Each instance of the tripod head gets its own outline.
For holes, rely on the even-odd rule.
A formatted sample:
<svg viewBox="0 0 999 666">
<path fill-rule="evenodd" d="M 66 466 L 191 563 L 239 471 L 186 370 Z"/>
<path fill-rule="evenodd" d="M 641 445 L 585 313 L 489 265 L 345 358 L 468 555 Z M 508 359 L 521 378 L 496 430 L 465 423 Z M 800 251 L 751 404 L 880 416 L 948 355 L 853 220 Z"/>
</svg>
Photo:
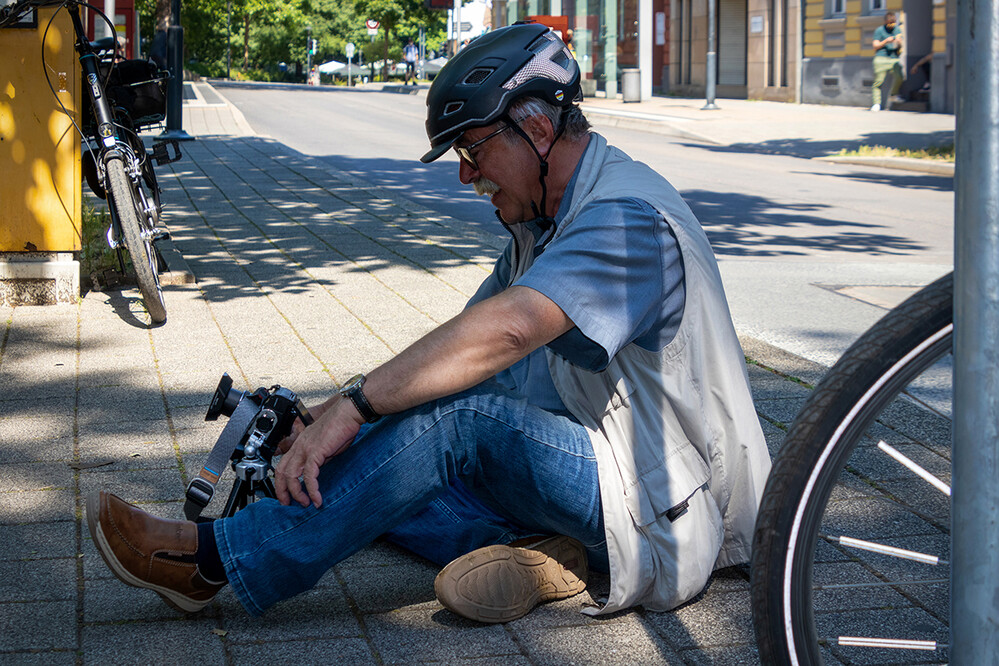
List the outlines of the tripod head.
<svg viewBox="0 0 999 666">
<path fill-rule="evenodd" d="M 215 421 L 221 414 L 229 418 L 199 475 L 190 482 L 186 494 L 185 513 L 189 520 L 197 520 L 205 507 L 211 500 L 227 458 L 237 476 L 222 516 L 230 516 L 259 496 L 276 497 L 270 475 L 272 469 L 271 460 L 281 441 L 291 433 L 295 420 L 300 418 L 307 427 L 313 420 L 306 407 L 294 392 L 278 385 L 267 388 L 261 387 L 252 392 L 244 392 L 232 388 L 233 381 L 228 374 L 223 374 L 206 414 L 205 421 Z"/>
<path fill-rule="evenodd" d="M 244 400 L 256 407 L 256 412 L 250 418 L 244 417 L 248 424 L 233 452 L 233 463 L 242 458 L 262 457 L 269 463 L 280 442 L 291 433 L 295 419 L 300 417 L 306 426 L 313 421 L 304 405 L 294 392 L 277 384 L 269 388 L 260 387 L 251 393 L 232 389 L 232 378 L 226 373 L 222 377 L 210 403 L 205 420 L 214 422 L 221 414 L 231 419 Z"/>
</svg>

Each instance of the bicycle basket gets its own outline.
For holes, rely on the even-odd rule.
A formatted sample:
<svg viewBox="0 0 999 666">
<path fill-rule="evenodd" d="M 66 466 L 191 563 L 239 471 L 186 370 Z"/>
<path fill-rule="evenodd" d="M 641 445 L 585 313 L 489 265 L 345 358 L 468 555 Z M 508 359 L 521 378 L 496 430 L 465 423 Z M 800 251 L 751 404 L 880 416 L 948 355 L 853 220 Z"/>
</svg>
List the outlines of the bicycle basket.
<svg viewBox="0 0 999 666">
<path fill-rule="evenodd" d="M 163 122 L 166 111 L 166 83 L 170 73 L 160 69 L 154 62 L 146 60 L 124 60 L 115 63 L 107 80 L 106 92 L 113 109 L 122 111 L 127 115 L 135 129 Z M 84 108 L 84 130 L 91 134 L 93 127 L 92 111 L 88 103 Z M 108 63 L 102 63 L 100 67 L 102 76 L 107 76 Z"/>
<path fill-rule="evenodd" d="M 153 62 L 145 60 L 125 60 L 117 63 L 112 72 L 109 82 L 109 95 L 116 105 L 125 109 L 136 127 L 162 122 L 165 118 L 166 106 L 166 81 L 169 75 L 165 71 L 161 71 Z"/>
</svg>

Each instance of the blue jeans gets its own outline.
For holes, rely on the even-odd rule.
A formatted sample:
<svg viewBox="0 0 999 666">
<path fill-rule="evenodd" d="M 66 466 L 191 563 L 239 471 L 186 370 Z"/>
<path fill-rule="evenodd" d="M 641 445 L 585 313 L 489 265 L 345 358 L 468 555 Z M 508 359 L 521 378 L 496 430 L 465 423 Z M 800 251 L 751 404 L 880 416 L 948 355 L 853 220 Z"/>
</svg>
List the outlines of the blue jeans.
<svg viewBox="0 0 999 666">
<path fill-rule="evenodd" d="M 592 569 L 607 571 L 607 557 L 596 462 L 588 432 L 574 420 L 539 409 L 492 381 L 469 390 L 383 419 L 361 431 L 352 446 L 322 467 L 319 479 L 323 507 L 284 506 L 270 498 L 253 503 L 230 518 L 214 521 L 214 532 L 231 587 L 249 613 L 257 616 L 279 601 L 310 589 L 328 569 L 383 535 L 440 565 L 483 545 L 509 542 L 525 536 L 562 534 L 579 539 L 587 549 Z"/>
</svg>

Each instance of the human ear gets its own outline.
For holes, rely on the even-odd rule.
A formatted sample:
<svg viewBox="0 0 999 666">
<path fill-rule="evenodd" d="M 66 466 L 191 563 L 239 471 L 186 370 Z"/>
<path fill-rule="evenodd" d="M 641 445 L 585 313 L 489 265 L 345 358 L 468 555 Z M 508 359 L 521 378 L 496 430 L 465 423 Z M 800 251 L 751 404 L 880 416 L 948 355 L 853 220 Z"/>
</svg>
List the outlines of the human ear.
<svg viewBox="0 0 999 666">
<path fill-rule="evenodd" d="M 542 114 L 536 114 L 527 118 L 524 123 L 524 127 L 528 135 L 541 155 L 546 155 L 552 145 L 554 138 L 554 129 L 549 118 Z"/>
</svg>

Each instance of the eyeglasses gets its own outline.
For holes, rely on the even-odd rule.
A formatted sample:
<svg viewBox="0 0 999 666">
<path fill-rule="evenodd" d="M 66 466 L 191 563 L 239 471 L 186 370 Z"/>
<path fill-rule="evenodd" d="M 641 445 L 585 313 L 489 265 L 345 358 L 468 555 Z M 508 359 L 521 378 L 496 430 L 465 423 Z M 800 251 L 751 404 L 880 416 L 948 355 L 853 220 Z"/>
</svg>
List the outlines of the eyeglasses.
<svg viewBox="0 0 999 666">
<path fill-rule="evenodd" d="M 474 169 L 478 170 L 479 166 L 471 151 L 482 144 L 501 133 L 510 128 L 510 125 L 504 125 L 504 126 L 483 138 L 466 146 L 461 146 L 453 145 L 454 149 L 461 159 Z"/>
</svg>

